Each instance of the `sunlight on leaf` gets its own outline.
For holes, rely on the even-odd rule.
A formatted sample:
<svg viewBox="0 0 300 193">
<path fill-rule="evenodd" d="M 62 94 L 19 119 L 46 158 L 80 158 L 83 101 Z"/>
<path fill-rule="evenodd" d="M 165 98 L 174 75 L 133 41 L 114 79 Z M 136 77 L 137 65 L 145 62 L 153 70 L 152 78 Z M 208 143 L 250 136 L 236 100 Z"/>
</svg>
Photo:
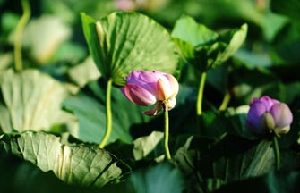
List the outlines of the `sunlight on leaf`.
<svg viewBox="0 0 300 193">
<path fill-rule="evenodd" d="M 11 70 L 0 72 L 0 92 L 1 96 L 0 105 L 0 128 L 5 132 L 11 132 L 14 130 L 22 131 L 27 130 L 34 130 L 49 129 L 54 124 L 65 123 L 70 121 L 74 121 L 74 117 L 70 114 L 66 113 L 61 110 L 61 104 L 65 97 L 70 95 L 64 86 L 47 75 L 35 70 L 28 70 L 16 73 Z"/>
<path fill-rule="evenodd" d="M 66 145 L 61 143 L 61 139 L 53 135 L 42 132 L 36 132 L 29 131 L 19 134 L 7 135 L 1 140 L 0 144 L 2 149 L 9 154 L 18 156 L 38 166 L 44 172 L 52 171 L 58 178 L 69 184 L 88 186 L 101 187 L 108 183 L 113 183 L 118 181 L 123 177 L 122 170 L 119 166 L 120 165 L 127 169 L 120 161 L 108 152 L 103 149 L 100 149 L 97 145 L 79 144 Z"/>
<path fill-rule="evenodd" d="M 175 53 L 175 47 L 166 29 L 165 29 L 153 20 L 146 16 L 138 13 L 113 13 L 98 21 L 96 21 L 85 14 L 81 14 L 84 34 L 87 42 L 89 46 L 90 52 L 101 73 L 107 79 L 113 79 L 114 83 L 120 86 L 125 85 L 125 78 L 130 71 L 135 70 L 158 70 L 171 73 L 175 72 L 177 60 Z"/>
</svg>

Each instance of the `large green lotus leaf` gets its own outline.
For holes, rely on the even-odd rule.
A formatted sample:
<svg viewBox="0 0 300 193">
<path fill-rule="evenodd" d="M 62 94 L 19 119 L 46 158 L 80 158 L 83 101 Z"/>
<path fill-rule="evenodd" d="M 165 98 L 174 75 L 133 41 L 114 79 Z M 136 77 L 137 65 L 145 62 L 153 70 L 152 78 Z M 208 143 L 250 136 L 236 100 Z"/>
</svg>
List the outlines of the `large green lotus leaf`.
<svg viewBox="0 0 300 193">
<path fill-rule="evenodd" d="M 207 45 L 209 43 L 216 40 L 219 36 L 219 34 L 209 29 L 205 26 L 196 22 L 192 17 L 188 16 L 184 16 L 177 20 L 174 28 L 172 32 L 172 36 L 173 38 L 177 38 L 185 41 L 195 46 Z"/>
<path fill-rule="evenodd" d="M 177 57 L 175 54 L 175 47 L 166 29 L 165 29 L 157 23 L 146 16 L 138 13 L 112 13 L 98 21 L 95 21 L 85 14 L 81 14 L 84 34 L 87 42 L 89 46 L 90 52 L 101 73 L 107 79 L 112 79 L 116 85 L 121 86 L 125 84 L 125 78 L 130 71 L 135 70 L 158 70 L 171 73 L 174 73 L 176 69 Z"/>
<path fill-rule="evenodd" d="M 28 130 L 34 130 L 49 129 L 54 124 L 65 123 L 72 120 L 72 116 L 66 113 L 61 110 L 61 104 L 65 97 L 69 94 L 65 87 L 60 83 L 47 75 L 35 70 L 28 70 L 16 73 L 11 70 L 0 72 L 0 128 L 6 133 L 15 130 L 21 131 Z"/>
<path fill-rule="evenodd" d="M 101 187 L 108 183 L 118 182 L 123 176 L 122 170 L 118 165 L 122 165 L 125 170 L 129 168 L 108 152 L 103 149 L 100 149 L 97 145 L 77 144 L 66 145 L 61 142 L 61 139 L 51 134 L 43 132 L 27 131 L 20 134 L 9 135 L 5 135 L 0 142 L 1 146 L 0 148 L 4 149 L 6 153 L 18 156 L 38 166 L 44 172 L 52 171 L 58 178 L 69 184 L 74 184 L 84 186 L 88 186 Z"/>
</svg>

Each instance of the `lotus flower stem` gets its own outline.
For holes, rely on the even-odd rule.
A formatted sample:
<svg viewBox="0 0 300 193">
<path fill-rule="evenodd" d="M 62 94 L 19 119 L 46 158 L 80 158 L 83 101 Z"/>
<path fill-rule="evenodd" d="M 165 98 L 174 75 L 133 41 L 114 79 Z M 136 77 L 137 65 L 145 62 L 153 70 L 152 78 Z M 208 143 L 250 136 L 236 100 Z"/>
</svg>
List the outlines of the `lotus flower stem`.
<svg viewBox="0 0 300 193">
<path fill-rule="evenodd" d="M 107 81 L 106 99 L 106 129 L 105 134 L 102 139 L 100 144 L 99 145 L 100 149 L 101 148 L 105 147 L 109 138 L 111 134 L 112 128 L 112 120 L 111 103 L 111 95 L 112 81 L 111 79 Z"/>
<path fill-rule="evenodd" d="M 164 133 L 165 137 L 164 135 L 165 140 L 164 143 L 165 149 L 165 153 L 168 160 L 172 159 L 171 158 L 171 155 L 170 154 L 168 145 L 169 131 L 169 122 L 168 111 L 167 107 L 164 108 L 165 122 L 165 135 Z"/>
<path fill-rule="evenodd" d="M 202 113 L 202 106 L 203 94 L 206 78 L 206 74 L 207 76 L 206 72 L 202 72 L 201 74 L 201 78 L 199 86 L 198 94 L 197 98 L 196 109 L 197 115 L 199 115 L 199 117 Z"/>
<path fill-rule="evenodd" d="M 15 70 L 17 71 L 21 71 L 22 69 L 22 49 L 21 51 L 22 45 L 22 35 L 25 27 L 30 18 L 31 11 L 30 10 L 30 5 L 29 0 L 21 0 L 22 11 L 23 13 L 16 27 L 14 41 L 14 54 Z"/>
<path fill-rule="evenodd" d="M 276 135 L 273 137 L 273 148 L 275 157 L 275 161 L 276 169 L 279 170 L 280 168 L 280 152 L 279 148 L 278 139 Z"/>
<path fill-rule="evenodd" d="M 227 108 L 229 102 L 231 98 L 230 93 L 229 95 L 229 91 L 227 91 L 223 99 L 222 103 L 219 107 L 219 111 L 225 111 Z"/>
</svg>

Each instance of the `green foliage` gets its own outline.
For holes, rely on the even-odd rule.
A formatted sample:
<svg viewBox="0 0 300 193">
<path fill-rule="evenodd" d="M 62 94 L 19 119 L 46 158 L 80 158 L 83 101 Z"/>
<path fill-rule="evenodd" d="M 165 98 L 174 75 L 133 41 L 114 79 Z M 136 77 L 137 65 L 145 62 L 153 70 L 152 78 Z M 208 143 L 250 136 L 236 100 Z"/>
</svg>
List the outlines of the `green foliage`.
<svg viewBox="0 0 300 193">
<path fill-rule="evenodd" d="M 125 84 L 125 78 L 130 71 L 135 70 L 158 70 L 171 73 L 175 71 L 176 68 L 177 58 L 174 52 L 175 48 L 167 31 L 157 23 L 146 16 L 136 13 L 113 13 L 97 22 L 85 14 L 81 14 L 84 34 L 87 42 L 89 46 L 90 52 L 104 78 L 108 79 L 112 79 L 115 84 L 121 86 Z"/>
<path fill-rule="evenodd" d="M 20 134 L 5 135 L 1 141 L 1 150 L 6 152 L 8 154 L 15 155 L 38 166 L 44 172 L 52 171 L 58 178 L 69 184 L 73 184 L 83 186 L 101 187 L 108 183 L 114 183 L 120 180 L 124 174 L 123 168 L 128 167 L 125 165 L 107 151 L 98 148 L 98 146 L 85 144 L 73 144 L 67 145 L 62 143 L 60 138 L 56 137 L 53 135 L 41 132 L 36 132 L 28 131 Z"/>
<path fill-rule="evenodd" d="M 31 18 L 22 35 L 22 56 L 23 70 L 16 72 L 12 69 L 14 62 L 13 46 L 16 26 L 22 14 L 19 0 L 0 1 L 0 182 L 1 192 L 65 192 L 146 193 L 167 192 L 178 193 L 243 192 L 290 193 L 299 193 L 300 143 L 300 110 L 299 51 L 300 47 L 299 2 L 295 0 L 247 0 L 239 1 L 217 0 L 212 1 L 202 0 L 148 0 L 144 1 L 120 0 L 83 1 L 63 0 L 30 0 Z M 170 128 L 169 148 L 173 159 L 164 164 L 164 141 L 163 128 L 164 118 L 161 114 L 151 117 L 143 115 L 150 107 L 141 107 L 131 103 L 123 95 L 119 88 L 113 87 L 111 97 L 113 131 L 104 150 L 97 145 L 104 134 L 106 125 L 106 82 L 112 78 L 115 87 L 124 87 L 126 75 L 133 70 L 158 70 L 175 74 L 180 84 L 176 107 L 169 112 Z M 274 150 L 270 139 L 256 136 L 250 131 L 246 123 L 250 100 L 265 94 L 288 104 L 294 116 L 290 131 L 279 139 L 280 169 L 275 171 Z M 199 84 L 200 74 L 207 71 L 201 116 L 196 115 L 196 88 Z"/>
<path fill-rule="evenodd" d="M 230 30 L 219 34 L 207 28 L 203 25 L 198 23 L 189 16 L 186 16 L 179 19 L 176 23 L 175 27 L 172 32 L 172 36 L 175 40 L 176 46 L 177 44 L 179 54 L 187 61 L 191 60 L 191 64 L 192 62 L 197 70 L 206 71 L 211 68 L 219 65 L 227 61 L 229 57 L 235 54 L 238 48 L 244 43 L 247 31 L 247 26 L 245 23 L 240 29 L 234 30 Z M 192 45 L 194 49 L 192 50 Z"/>
<path fill-rule="evenodd" d="M 61 105 L 65 97 L 69 95 L 68 91 L 62 84 L 45 74 L 35 70 L 28 70 L 16 73 L 11 70 L 0 72 L 0 85 L 1 91 L 0 110 L 1 114 L 0 119 L 0 128 L 6 133 L 12 132 L 14 130 L 20 131 L 29 130 L 40 130 L 44 129 L 47 130 L 55 124 L 63 123 L 62 124 L 75 120 L 72 116 L 61 110 Z"/>
</svg>

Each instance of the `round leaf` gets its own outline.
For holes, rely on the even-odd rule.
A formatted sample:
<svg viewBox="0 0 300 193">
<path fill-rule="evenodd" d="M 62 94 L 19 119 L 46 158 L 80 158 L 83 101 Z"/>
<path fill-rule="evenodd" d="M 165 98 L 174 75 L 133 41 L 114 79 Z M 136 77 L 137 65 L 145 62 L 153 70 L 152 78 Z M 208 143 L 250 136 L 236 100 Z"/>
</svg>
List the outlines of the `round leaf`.
<svg viewBox="0 0 300 193">
<path fill-rule="evenodd" d="M 122 86 L 125 82 L 125 78 L 130 71 L 135 70 L 158 70 L 171 73 L 175 72 L 176 68 L 177 58 L 175 54 L 175 46 L 172 41 L 168 32 L 156 22 L 144 15 L 137 13 L 113 13 L 97 22 L 85 14 L 82 14 L 82 19 L 84 34 L 90 49 L 91 54 L 101 73 L 107 79 L 112 79 L 116 85 Z"/>
</svg>

